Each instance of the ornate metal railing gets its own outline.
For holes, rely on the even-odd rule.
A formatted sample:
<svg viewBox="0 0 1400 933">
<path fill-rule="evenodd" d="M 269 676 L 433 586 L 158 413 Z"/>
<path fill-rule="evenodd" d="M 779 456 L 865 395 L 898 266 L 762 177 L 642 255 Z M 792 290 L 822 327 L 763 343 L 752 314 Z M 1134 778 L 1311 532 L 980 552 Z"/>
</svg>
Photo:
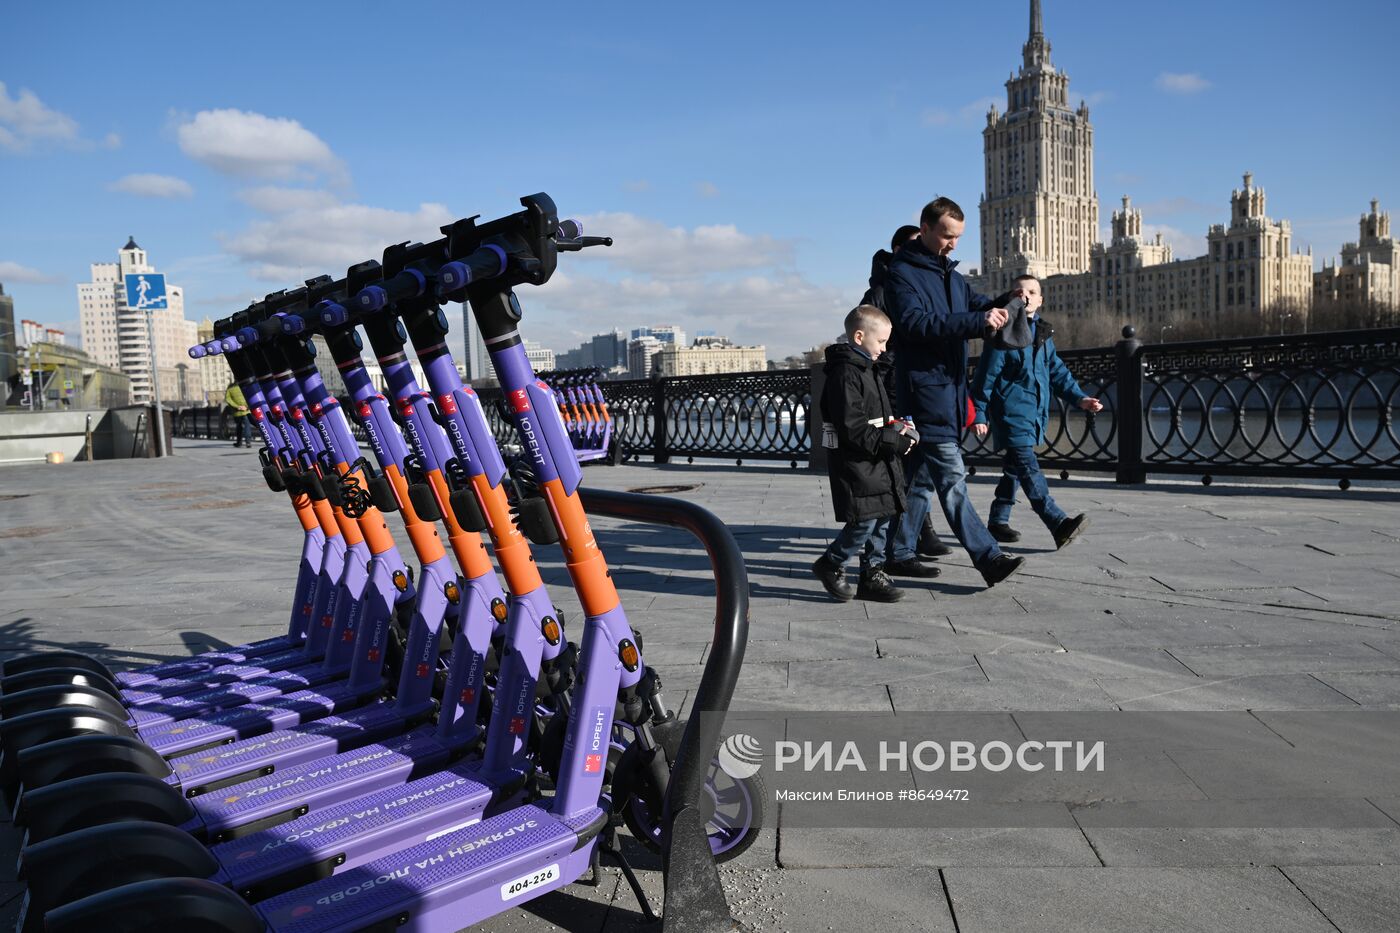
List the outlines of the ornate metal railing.
<svg viewBox="0 0 1400 933">
<path fill-rule="evenodd" d="M 1140 459 L 1146 472 L 1312 476 L 1336 478 L 1400 478 L 1400 440 L 1396 433 L 1396 411 L 1400 404 L 1400 329 L 1141 346 L 1140 350 L 1144 415 Z"/>
<path fill-rule="evenodd" d="M 648 456 L 657 462 L 667 462 L 673 457 L 714 457 L 797 461 L 806 459 L 809 452 L 810 377 L 808 371 L 777 371 L 607 382 L 601 384 L 614 425 L 614 436 L 626 456 Z M 502 409 L 500 390 L 480 390 L 497 441 L 506 445 L 519 443 Z"/>
<path fill-rule="evenodd" d="M 1064 351 L 1061 355 L 1084 389 L 1104 402 L 1104 411 L 1092 416 L 1058 400 L 1053 403 L 1041 462 L 1047 470 L 1112 472 L 1120 482 L 1142 482 L 1148 473 L 1335 478 L 1345 485 L 1353 479 L 1400 479 L 1400 442 L 1395 425 L 1400 399 L 1400 329 L 1340 332 L 1143 346 L 1126 327 L 1124 339 L 1111 348 Z M 811 377 L 807 371 L 775 371 L 602 383 L 623 455 L 666 462 L 675 457 L 714 457 L 789 461 L 795 465 L 810 458 Z M 175 432 L 185 437 L 227 437 L 228 425 L 217 407 L 179 410 Z M 519 443 L 501 408 L 499 390 L 480 390 L 497 442 L 508 447 Z M 1001 461 L 989 444 L 969 436 L 966 446 L 969 463 L 994 467 Z"/>
</svg>

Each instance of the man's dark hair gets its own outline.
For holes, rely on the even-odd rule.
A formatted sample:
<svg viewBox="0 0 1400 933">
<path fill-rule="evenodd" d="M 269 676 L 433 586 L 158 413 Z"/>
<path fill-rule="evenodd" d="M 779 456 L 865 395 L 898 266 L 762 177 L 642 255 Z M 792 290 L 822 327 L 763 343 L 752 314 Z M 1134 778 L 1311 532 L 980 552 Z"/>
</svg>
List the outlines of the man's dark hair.
<svg viewBox="0 0 1400 933">
<path fill-rule="evenodd" d="M 919 228 L 914 225 L 910 225 L 906 224 L 899 227 L 894 234 L 891 241 L 890 251 L 895 252 L 915 235 L 919 233 Z"/>
<path fill-rule="evenodd" d="M 1015 277 L 1012 283 L 1024 281 L 1034 281 L 1043 285 L 1039 277 L 1029 273 L 1025 273 Z"/>
<path fill-rule="evenodd" d="M 926 225 L 931 228 L 936 226 L 944 215 L 948 215 L 959 221 L 965 220 L 964 213 L 958 204 L 949 198 L 940 196 L 926 205 L 921 212 L 920 219 L 921 224 Z"/>
<path fill-rule="evenodd" d="M 853 339 L 857 331 L 871 332 L 877 326 L 889 327 L 891 323 L 885 312 L 873 305 L 860 305 L 850 311 L 846 317 L 844 323 L 845 333 L 848 339 Z"/>
</svg>

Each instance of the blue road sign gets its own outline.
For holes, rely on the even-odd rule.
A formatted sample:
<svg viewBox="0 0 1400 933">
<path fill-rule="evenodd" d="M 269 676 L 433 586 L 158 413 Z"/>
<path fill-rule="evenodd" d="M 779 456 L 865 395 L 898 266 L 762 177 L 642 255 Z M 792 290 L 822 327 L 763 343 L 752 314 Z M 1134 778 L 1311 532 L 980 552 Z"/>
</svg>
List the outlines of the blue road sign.
<svg viewBox="0 0 1400 933">
<path fill-rule="evenodd" d="M 125 275 L 126 300 L 128 308 L 136 310 L 159 310 L 168 308 L 164 274 L 139 273 Z"/>
</svg>

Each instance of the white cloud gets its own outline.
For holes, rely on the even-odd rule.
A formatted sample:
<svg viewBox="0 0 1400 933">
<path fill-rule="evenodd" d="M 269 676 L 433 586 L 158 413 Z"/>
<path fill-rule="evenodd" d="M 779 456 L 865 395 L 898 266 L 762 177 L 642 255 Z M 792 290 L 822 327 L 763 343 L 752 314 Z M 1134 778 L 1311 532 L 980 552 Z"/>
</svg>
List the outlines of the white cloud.
<svg viewBox="0 0 1400 933">
<path fill-rule="evenodd" d="M 920 117 L 921 124 L 928 127 L 966 127 L 985 120 L 987 112 L 992 105 L 1004 106 L 1004 97 L 984 96 L 969 102 L 952 111 L 941 108 L 930 108 L 923 111 Z"/>
<path fill-rule="evenodd" d="M 1197 73 L 1179 73 L 1163 72 L 1157 76 L 1155 83 L 1158 89 L 1175 94 L 1193 94 L 1201 92 L 1211 87 L 1211 82 Z"/>
<path fill-rule="evenodd" d="M 442 204 L 424 203 L 414 213 L 354 204 L 343 204 L 308 198 L 307 203 L 255 222 L 239 234 L 219 236 L 224 250 L 251 266 L 251 274 L 260 279 L 291 284 L 318 273 L 340 276 L 351 263 L 378 258 L 386 245 L 407 240 L 427 240 L 441 235 L 438 228 L 455 219 Z"/>
<path fill-rule="evenodd" d="M 35 269 L 10 261 L 0 261 L 0 283 L 6 282 L 32 284 L 54 284 L 62 282 L 62 277 L 47 275 Z"/>
<path fill-rule="evenodd" d="M 190 157 L 223 173 L 242 178 L 263 178 L 283 181 L 324 176 L 335 182 L 344 182 L 347 177 L 344 165 L 324 141 L 293 119 L 268 117 L 262 114 L 231 109 L 199 111 L 191 120 L 178 126 L 176 133 L 181 150 Z"/>
<path fill-rule="evenodd" d="M 701 181 L 696 184 L 696 192 L 701 198 L 708 199 L 719 197 L 720 191 L 718 187 L 709 181 Z"/>
<path fill-rule="evenodd" d="M 539 338 L 557 350 L 568 349 L 587 336 L 616 328 L 627 329 L 648 324 L 676 323 L 692 334 L 699 330 L 713 330 L 743 344 L 767 346 L 769 358 L 778 358 L 832 338 L 855 299 L 844 289 L 813 284 L 794 272 L 771 270 L 730 280 L 627 277 L 617 282 L 591 276 L 579 270 L 561 268 L 539 295 L 521 295 L 523 301 L 537 300 L 550 314 L 542 320 L 573 337 Z"/>
<path fill-rule="evenodd" d="M 792 242 L 767 235 L 746 233 L 731 225 L 683 228 L 624 213 L 582 217 L 585 232 L 612 236 L 616 245 L 566 255 L 550 284 L 536 295 L 521 295 L 539 305 L 538 320 L 557 336 L 543 341 L 557 350 L 568 349 L 586 336 L 607 330 L 668 322 L 680 325 L 689 331 L 714 330 L 744 344 L 764 344 L 774 358 L 831 338 L 864 286 L 848 289 L 819 285 L 804 278 L 795 268 Z"/>
<path fill-rule="evenodd" d="M 12 152 L 27 152 L 36 144 L 49 143 L 77 147 L 82 145 L 77 122 L 67 115 L 48 107 L 29 89 L 21 89 L 16 97 L 11 97 L 4 82 L 0 82 L 0 149 Z"/>
<path fill-rule="evenodd" d="M 295 211 L 326 209 L 336 205 L 340 202 L 332 193 L 322 190 L 289 188 L 270 186 L 264 186 L 244 190 L 239 193 L 239 198 L 255 210 L 268 214 L 283 214 Z"/>
<path fill-rule="evenodd" d="M 144 197 L 171 199 L 189 198 L 193 196 L 193 189 L 188 182 L 173 176 L 145 173 L 127 175 L 109 185 L 108 190 Z"/>
<path fill-rule="evenodd" d="M 652 183 L 648 180 L 644 179 L 626 180 L 622 185 L 623 190 L 632 193 L 643 193 L 652 190 Z"/>
<path fill-rule="evenodd" d="M 592 214 L 581 219 L 586 233 L 613 236 L 614 247 L 592 249 L 576 254 L 586 261 L 604 263 L 619 271 L 655 276 L 686 277 L 704 276 L 713 273 L 792 264 L 792 242 L 767 236 L 742 233 L 733 225 L 713 225 L 690 228 L 671 226 L 626 212 Z"/>
<path fill-rule="evenodd" d="M 101 144 L 104 148 L 111 149 L 116 149 L 121 147 L 122 143 L 122 138 L 118 133 L 110 132 L 103 139 Z"/>
</svg>

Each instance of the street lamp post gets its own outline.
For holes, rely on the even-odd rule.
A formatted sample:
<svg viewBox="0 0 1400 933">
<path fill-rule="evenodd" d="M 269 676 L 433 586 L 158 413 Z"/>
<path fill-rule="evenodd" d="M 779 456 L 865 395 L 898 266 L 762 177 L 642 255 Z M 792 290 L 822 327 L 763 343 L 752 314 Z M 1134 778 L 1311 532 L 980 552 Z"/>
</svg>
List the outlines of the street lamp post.
<svg viewBox="0 0 1400 933">
<path fill-rule="evenodd" d="M 1161 326 L 1159 332 L 1159 344 L 1164 342 L 1164 334 L 1167 329 L 1174 329 L 1174 325 L 1166 324 Z"/>
</svg>

